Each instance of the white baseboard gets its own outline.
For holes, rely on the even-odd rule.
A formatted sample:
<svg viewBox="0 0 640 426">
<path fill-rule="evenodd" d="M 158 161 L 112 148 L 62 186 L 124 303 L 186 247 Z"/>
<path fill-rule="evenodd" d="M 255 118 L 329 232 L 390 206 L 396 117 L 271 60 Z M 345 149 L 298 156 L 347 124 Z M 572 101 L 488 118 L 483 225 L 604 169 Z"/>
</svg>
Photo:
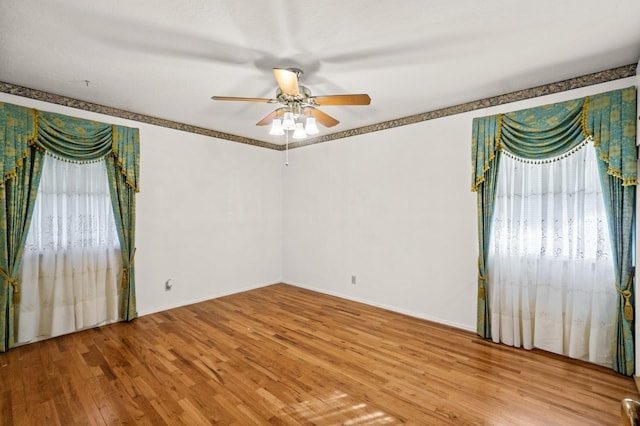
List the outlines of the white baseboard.
<svg viewBox="0 0 640 426">
<path fill-rule="evenodd" d="M 368 305 L 377 307 L 402 314 L 413 317 L 429 321 L 459 329 L 475 333 L 477 331 L 474 327 L 450 321 L 440 318 L 411 311 L 394 306 L 384 304 L 350 295 L 319 288 L 289 281 L 283 283 L 317 292 Z"/>
<path fill-rule="evenodd" d="M 240 288 L 229 291 L 214 293 L 203 297 L 175 303 L 154 308 L 150 310 L 140 310 L 136 313 L 138 317 L 165 311 L 202 302 L 247 291 L 253 290 L 275 284 L 277 283 L 267 283 L 265 284 L 259 284 Z"/>
<path fill-rule="evenodd" d="M 437 317 L 415 312 L 390 305 L 384 304 L 369 300 L 338 292 L 331 291 L 321 288 L 284 280 L 282 283 L 309 290 L 376 307 L 399 313 L 413 317 L 449 326 L 455 328 L 475 333 L 476 329 L 470 326 L 450 321 Z M 190 300 L 162 306 L 151 310 L 146 310 L 138 311 L 138 317 L 143 316 L 177 308 L 218 298 L 273 285 L 278 283 L 265 283 L 241 288 L 230 291 L 214 293 L 205 297 Z"/>
</svg>

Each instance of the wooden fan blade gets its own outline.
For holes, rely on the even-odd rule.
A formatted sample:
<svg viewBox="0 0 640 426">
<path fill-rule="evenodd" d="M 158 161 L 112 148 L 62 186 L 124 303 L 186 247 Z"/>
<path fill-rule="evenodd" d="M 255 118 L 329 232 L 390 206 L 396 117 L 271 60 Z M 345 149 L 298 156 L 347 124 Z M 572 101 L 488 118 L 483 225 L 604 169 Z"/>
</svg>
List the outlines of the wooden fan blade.
<svg viewBox="0 0 640 426">
<path fill-rule="evenodd" d="M 281 117 L 283 116 L 285 109 L 286 108 L 278 108 L 265 117 L 257 123 L 255 124 L 258 126 L 263 126 L 271 124 L 271 123 L 274 118 Z"/>
<path fill-rule="evenodd" d="M 332 127 L 338 124 L 339 121 L 325 113 L 317 109 L 313 108 L 308 108 L 312 116 L 315 117 L 316 121 L 326 127 Z"/>
<path fill-rule="evenodd" d="M 286 69 L 273 68 L 273 72 L 276 80 L 280 88 L 283 93 L 292 96 L 297 96 L 299 93 L 298 81 L 298 77 L 296 73 Z"/>
<path fill-rule="evenodd" d="M 257 98 L 237 97 L 217 96 L 213 96 L 210 98 L 214 100 L 229 101 L 238 101 L 257 102 L 270 103 L 275 102 L 271 99 L 263 98 Z"/>
<path fill-rule="evenodd" d="M 315 96 L 311 99 L 313 99 L 317 105 L 323 106 L 332 105 L 369 105 L 371 101 L 369 95 L 365 94 L 346 94 L 344 95 Z"/>
</svg>

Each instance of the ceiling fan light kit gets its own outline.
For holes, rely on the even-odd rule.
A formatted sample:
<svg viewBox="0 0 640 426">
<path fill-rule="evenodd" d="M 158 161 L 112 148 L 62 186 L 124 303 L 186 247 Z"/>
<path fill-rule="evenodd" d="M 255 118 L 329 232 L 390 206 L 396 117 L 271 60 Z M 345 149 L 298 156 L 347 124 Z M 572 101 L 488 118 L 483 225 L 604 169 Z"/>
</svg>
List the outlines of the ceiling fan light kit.
<svg viewBox="0 0 640 426">
<path fill-rule="evenodd" d="M 284 135 L 284 130 L 282 124 L 282 120 L 278 118 L 273 118 L 272 123 L 269 133 L 270 135 L 274 135 L 278 136 L 280 135 Z"/>
<path fill-rule="evenodd" d="M 289 111 L 288 111 L 284 113 L 284 117 L 282 121 L 282 126 L 283 130 L 294 130 L 296 126 L 295 119 L 293 113 Z"/>
<path fill-rule="evenodd" d="M 313 117 L 307 117 L 306 120 L 305 128 L 304 130 L 307 135 L 314 135 L 319 133 L 319 130 L 316 123 L 316 119 Z"/>
<path fill-rule="evenodd" d="M 316 108 L 320 106 L 335 105 L 369 105 L 371 100 L 367 94 L 354 94 L 319 96 L 312 96 L 309 89 L 298 84 L 299 77 L 303 74 L 302 70 L 295 68 L 273 68 L 273 73 L 279 87 L 276 91 L 275 99 L 219 96 L 212 96 L 213 100 L 276 103 L 283 105 L 255 124 L 259 126 L 272 125 L 268 134 L 278 136 L 288 134 L 289 131 L 293 131 L 292 139 L 302 139 L 308 135 L 314 135 L 319 133 L 318 123 L 328 128 L 338 125 L 339 121 Z"/>
<path fill-rule="evenodd" d="M 304 139 L 307 135 L 305 132 L 304 128 L 302 123 L 298 122 L 299 123 L 296 123 L 295 129 L 293 135 L 292 134 L 293 139 Z"/>
</svg>

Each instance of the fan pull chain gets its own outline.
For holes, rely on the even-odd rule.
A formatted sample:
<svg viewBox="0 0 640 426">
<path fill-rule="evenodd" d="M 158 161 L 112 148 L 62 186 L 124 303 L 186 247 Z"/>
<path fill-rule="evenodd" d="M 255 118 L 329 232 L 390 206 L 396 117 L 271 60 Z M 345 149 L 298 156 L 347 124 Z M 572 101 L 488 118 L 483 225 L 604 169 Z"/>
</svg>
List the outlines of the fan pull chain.
<svg viewBox="0 0 640 426">
<path fill-rule="evenodd" d="M 285 157 L 286 157 L 285 162 L 285 166 L 287 166 L 289 165 L 288 154 L 289 136 L 289 131 L 285 131 L 286 136 L 286 140 Z"/>
</svg>

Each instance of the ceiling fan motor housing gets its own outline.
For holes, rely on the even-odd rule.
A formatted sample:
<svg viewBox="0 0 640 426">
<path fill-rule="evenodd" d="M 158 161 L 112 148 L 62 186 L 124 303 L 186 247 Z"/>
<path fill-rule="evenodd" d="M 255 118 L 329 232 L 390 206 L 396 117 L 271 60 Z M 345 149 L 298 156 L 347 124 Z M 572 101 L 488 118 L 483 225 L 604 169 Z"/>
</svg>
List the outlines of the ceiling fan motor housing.
<svg viewBox="0 0 640 426">
<path fill-rule="evenodd" d="M 316 106 L 315 100 L 311 97 L 311 93 L 309 89 L 303 86 L 299 86 L 299 93 L 296 95 L 290 95 L 282 92 L 282 90 L 278 88 L 276 92 L 276 100 L 287 107 L 293 112 L 299 115 L 305 107 L 311 107 Z"/>
</svg>

